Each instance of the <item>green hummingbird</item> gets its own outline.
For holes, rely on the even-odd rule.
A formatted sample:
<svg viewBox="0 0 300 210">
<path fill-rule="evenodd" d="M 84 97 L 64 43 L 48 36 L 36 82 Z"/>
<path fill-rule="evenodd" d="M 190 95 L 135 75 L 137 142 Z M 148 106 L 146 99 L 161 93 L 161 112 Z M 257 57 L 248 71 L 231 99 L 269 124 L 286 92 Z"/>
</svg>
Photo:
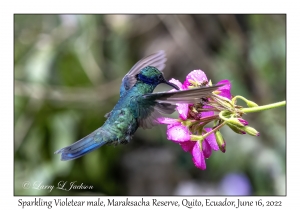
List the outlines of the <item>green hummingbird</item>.
<svg viewBox="0 0 300 210">
<path fill-rule="evenodd" d="M 104 145 L 109 145 L 125 144 L 129 142 L 139 126 L 146 129 L 159 124 L 157 119 L 165 114 L 172 114 L 175 110 L 176 104 L 183 103 L 187 103 L 192 104 L 200 102 L 202 98 L 210 96 L 214 90 L 222 85 L 215 86 L 203 87 L 186 90 L 181 90 L 174 84 L 167 81 L 164 77 L 162 71 L 165 67 L 166 57 L 164 51 L 160 51 L 144 58 L 137 62 L 124 77 L 120 89 L 120 98 L 113 110 L 105 115 L 107 119 L 102 126 L 90 134 L 69 146 L 63 148 L 55 152 L 55 154 L 60 154 L 63 161 L 76 159 Z M 154 89 L 162 82 L 176 89 L 178 91 L 168 92 L 159 92 L 153 93 Z"/>
</svg>

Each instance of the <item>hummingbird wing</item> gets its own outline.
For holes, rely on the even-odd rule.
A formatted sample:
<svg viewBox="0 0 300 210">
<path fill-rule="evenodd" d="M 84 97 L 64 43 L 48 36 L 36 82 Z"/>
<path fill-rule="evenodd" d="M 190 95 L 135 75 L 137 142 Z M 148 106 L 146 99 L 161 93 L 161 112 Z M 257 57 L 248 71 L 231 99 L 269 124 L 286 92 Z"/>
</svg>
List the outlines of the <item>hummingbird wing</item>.
<svg viewBox="0 0 300 210">
<path fill-rule="evenodd" d="M 190 103 L 188 104 L 199 103 L 200 99 L 206 97 L 207 97 L 211 95 L 213 91 L 222 86 L 224 85 L 222 84 L 218 85 L 210 86 L 195 88 L 186 90 L 182 90 L 173 92 L 160 92 L 148 94 L 144 94 L 142 97 L 147 100 L 153 100 L 159 103 L 177 104 L 180 103 Z"/>
<path fill-rule="evenodd" d="M 162 50 L 143 58 L 136 63 L 123 78 L 122 81 L 120 89 L 120 96 L 121 96 L 126 92 L 133 87 L 137 80 L 136 79 L 136 75 L 139 74 L 142 69 L 148 66 L 152 66 L 157 68 L 157 69 L 161 71 L 164 69 L 166 60 L 166 56 L 165 51 Z M 107 112 L 104 117 L 108 118 L 110 116 L 110 112 Z"/>
<path fill-rule="evenodd" d="M 164 69 L 166 60 L 166 56 L 165 51 L 161 50 L 144 58 L 143 58 L 136 63 L 123 78 L 122 81 L 120 89 L 120 97 L 126 92 L 133 87 L 137 80 L 136 79 L 136 75 L 139 74 L 142 69 L 148 66 L 152 66 L 157 68 L 157 69 L 161 71 Z M 111 113 L 109 112 L 107 113 L 106 113 L 104 117 L 108 118 L 109 117 Z"/>
<path fill-rule="evenodd" d="M 156 120 L 159 118 L 163 117 L 164 114 L 171 114 L 175 111 L 176 107 L 176 105 L 174 105 L 166 103 L 158 103 L 154 101 L 151 101 L 152 104 L 146 101 L 143 102 L 145 103 L 138 103 L 140 104 L 139 109 L 139 119 L 138 117 L 139 126 L 140 126 L 145 129 L 148 129 L 154 126 L 159 124 L 160 123 Z"/>
<path fill-rule="evenodd" d="M 223 85 L 215 85 L 213 86 L 203 87 L 186 90 L 182 90 L 173 92 L 160 92 L 148 94 L 144 94 L 141 99 L 139 103 L 140 104 L 139 109 L 140 118 L 139 119 L 139 125 L 144 128 L 149 128 L 160 123 L 156 120 L 164 115 L 161 114 L 171 114 L 175 111 L 176 105 L 181 103 L 184 104 L 192 104 L 199 103 L 202 98 L 210 96 L 214 90 Z"/>
<path fill-rule="evenodd" d="M 135 64 L 124 77 L 123 76 L 122 83 L 120 89 L 120 96 L 130 89 L 132 87 L 133 87 L 137 80 L 136 79 L 136 75 L 139 74 L 142 69 L 148 66 L 152 66 L 157 68 L 157 69 L 161 71 L 164 69 L 166 60 L 167 60 L 166 57 L 165 52 L 162 50 L 161 50 L 142 59 Z"/>
</svg>

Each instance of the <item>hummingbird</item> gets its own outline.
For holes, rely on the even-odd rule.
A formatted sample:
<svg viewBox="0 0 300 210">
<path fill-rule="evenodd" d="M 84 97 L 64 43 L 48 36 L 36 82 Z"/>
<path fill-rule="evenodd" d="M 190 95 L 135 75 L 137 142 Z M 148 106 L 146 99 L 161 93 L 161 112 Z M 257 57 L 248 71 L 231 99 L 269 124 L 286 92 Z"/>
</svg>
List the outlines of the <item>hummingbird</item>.
<svg viewBox="0 0 300 210">
<path fill-rule="evenodd" d="M 210 96 L 214 90 L 222 85 L 208 86 L 186 90 L 181 90 L 174 84 L 165 79 L 162 71 L 165 67 L 166 57 L 164 51 L 159 51 L 142 59 L 135 64 L 123 78 L 120 89 L 120 96 L 119 100 L 112 110 L 104 116 L 107 118 L 103 125 L 85 137 L 70 145 L 55 152 L 55 154 L 61 154 L 61 161 L 73 160 L 93 151 L 104 145 L 110 145 L 127 144 L 132 138 L 138 128 L 148 129 L 159 124 L 157 120 L 160 116 L 172 114 L 176 109 L 176 104 L 183 103 L 199 103 L 201 99 Z M 178 91 L 168 92 L 153 92 L 157 85 L 164 83 L 176 89 Z"/>
</svg>

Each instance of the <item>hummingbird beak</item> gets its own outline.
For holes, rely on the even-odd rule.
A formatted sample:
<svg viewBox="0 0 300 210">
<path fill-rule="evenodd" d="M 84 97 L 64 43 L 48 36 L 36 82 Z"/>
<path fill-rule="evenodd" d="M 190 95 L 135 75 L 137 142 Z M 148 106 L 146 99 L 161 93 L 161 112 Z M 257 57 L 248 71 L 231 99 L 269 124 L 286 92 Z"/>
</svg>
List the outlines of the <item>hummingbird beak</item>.
<svg viewBox="0 0 300 210">
<path fill-rule="evenodd" d="M 167 81 L 168 80 L 163 79 L 165 80 L 163 82 L 168 85 L 171 86 L 177 90 L 180 90 L 178 86 L 172 83 Z"/>
</svg>

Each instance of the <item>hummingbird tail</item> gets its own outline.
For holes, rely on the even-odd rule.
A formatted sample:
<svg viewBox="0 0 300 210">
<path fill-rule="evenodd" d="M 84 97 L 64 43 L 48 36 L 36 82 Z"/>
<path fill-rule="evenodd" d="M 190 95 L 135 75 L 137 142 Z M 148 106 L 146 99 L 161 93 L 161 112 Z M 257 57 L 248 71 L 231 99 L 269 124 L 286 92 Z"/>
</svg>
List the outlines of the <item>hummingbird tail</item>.
<svg viewBox="0 0 300 210">
<path fill-rule="evenodd" d="M 108 142 L 104 141 L 95 141 L 95 136 L 93 135 L 89 135 L 85 137 L 69 146 L 61 149 L 55 152 L 55 154 L 60 154 L 61 152 L 61 160 L 63 161 L 72 160 L 80 157 L 102 146 L 106 144 Z"/>
</svg>

